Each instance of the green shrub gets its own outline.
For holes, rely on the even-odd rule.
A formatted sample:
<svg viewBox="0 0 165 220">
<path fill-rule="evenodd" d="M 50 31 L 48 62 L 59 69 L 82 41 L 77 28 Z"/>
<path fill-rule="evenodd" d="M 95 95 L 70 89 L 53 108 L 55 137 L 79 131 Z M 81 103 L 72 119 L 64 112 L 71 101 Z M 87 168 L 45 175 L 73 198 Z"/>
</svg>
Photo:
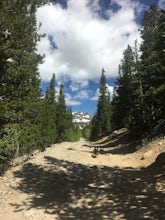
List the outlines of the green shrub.
<svg viewBox="0 0 165 220">
<path fill-rule="evenodd" d="M 82 133 L 80 129 L 78 128 L 69 128 L 71 129 L 67 129 L 66 132 L 66 140 L 72 142 L 79 141 L 82 136 Z"/>
<path fill-rule="evenodd" d="M 9 125 L 5 125 L 3 129 L 1 129 L 0 146 L 0 167 L 1 169 L 6 165 L 10 163 L 10 162 L 15 156 L 19 150 L 19 143 L 20 135 L 19 126 L 16 124 L 7 124 Z"/>
<path fill-rule="evenodd" d="M 87 139 L 90 139 L 91 133 L 91 127 L 90 126 L 86 126 L 83 130 L 82 132 L 82 136 Z"/>
</svg>

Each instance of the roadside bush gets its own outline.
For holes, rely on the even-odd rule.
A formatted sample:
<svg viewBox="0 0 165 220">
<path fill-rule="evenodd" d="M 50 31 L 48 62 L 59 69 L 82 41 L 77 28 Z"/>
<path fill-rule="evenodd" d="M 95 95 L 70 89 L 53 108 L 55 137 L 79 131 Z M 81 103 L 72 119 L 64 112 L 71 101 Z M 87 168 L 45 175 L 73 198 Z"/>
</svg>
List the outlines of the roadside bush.
<svg viewBox="0 0 165 220">
<path fill-rule="evenodd" d="M 8 165 L 10 162 L 15 156 L 19 150 L 19 143 L 20 135 L 19 126 L 16 124 L 7 124 L 9 125 L 5 125 L 3 129 L 1 130 L 0 145 L 0 170 L 4 169 L 4 167 Z"/>
<path fill-rule="evenodd" d="M 66 134 L 66 138 L 67 136 L 66 140 L 72 142 L 79 141 L 82 136 L 82 133 L 80 129 L 78 128 L 69 128 L 71 129 L 67 129 Z"/>
<path fill-rule="evenodd" d="M 87 139 L 90 139 L 91 133 L 91 127 L 89 125 L 85 127 L 82 131 L 82 136 Z"/>
</svg>

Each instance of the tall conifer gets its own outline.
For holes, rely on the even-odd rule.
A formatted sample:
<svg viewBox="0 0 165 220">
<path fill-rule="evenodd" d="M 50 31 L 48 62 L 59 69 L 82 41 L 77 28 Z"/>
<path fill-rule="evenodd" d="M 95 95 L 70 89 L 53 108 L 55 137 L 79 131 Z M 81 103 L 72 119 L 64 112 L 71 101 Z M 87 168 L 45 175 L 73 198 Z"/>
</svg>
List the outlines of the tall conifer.
<svg viewBox="0 0 165 220">
<path fill-rule="evenodd" d="M 36 103 L 40 97 L 40 86 L 39 88 L 40 80 L 37 67 L 43 58 L 36 53 L 36 44 L 40 37 L 37 33 L 36 12 L 36 8 L 48 1 L 42 0 L 15 0 L 11 1 L 5 0 L 0 2 L 0 32 L 2 33 L 0 37 L 0 65 L 1 63 L 0 72 L 0 121 L 1 127 L 0 138 L 3 139 L 6 134 L 10 143 L 10 135 L 12 132 L 6 132 L 8 127 L 16 133 L 16 129 L 18 134 L 17 137 L 18 143 L 15 150 L 17 153 L 22 152 L 28 152 L 36 147 L 38 143 L 37 125 L 34 123 L 37 113 Z"/>
<path fill-rule="evenodd" d="M 113 119 L 114 127 L 119 127 L 128 126 L 132 119 L 132 117 L 134 109 L 134 91 L 133 82 L 135 71 L 135 65 L 134 54 L 132 48 L 128 45 L 127 49 L 123 52 L 123 58 L 119 67 L 119 75 L 116 82 L 115 94 L 113 100 L 112 105 L 113 103 Z"/>
<path fill-rule="evenodd" d="M 93 116 L 92 124 L 91 139 L 97 139 L 97 138 L 108 134 L 111 130 L 111 122 L 110 107 L 110 103 L 108 90 L 107 86 L 106 77 L 104 73 L 105 72 L 103 68 L 102 70 L 102 74 L 101 74 L 99 90 L 99 95 L 97 107 L 97 111 L 94 117 Z"/>
<path fill-rule="evenodd" d="M 165 81 L 164 73 L 165 75 L 164 52 L 164 17 L 164 10 L 158 10 L 156 5 L 152 4 L 149 10 L 145 12 L 144 16 L 142 20 L 141 36 L 143 40 L 141 47 L 141 53 L 142 51 L 141 60 L 141 65 L 142 67 L 141 72 L 141 76 L 144 95 L 144 99 L 146 126 L 149 129 L 153 127 L 157 122 L 157 121 L 163 117 L 164 113 L 163 97 L 165 93 L 165 89 L 164 85 Z"/>
</svg>

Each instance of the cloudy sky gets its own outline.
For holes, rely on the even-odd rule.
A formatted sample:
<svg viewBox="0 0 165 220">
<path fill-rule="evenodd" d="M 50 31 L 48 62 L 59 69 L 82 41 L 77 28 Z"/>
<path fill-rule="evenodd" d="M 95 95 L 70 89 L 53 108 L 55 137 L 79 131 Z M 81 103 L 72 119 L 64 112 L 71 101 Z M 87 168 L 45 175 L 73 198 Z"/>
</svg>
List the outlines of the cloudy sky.
<svg viewBox="0 0 165 220">
<path fill-rule="evenodd" d="M 132 47 L 136 39 L 140 42 L 139 29 L 141 20 L 144 10 L 147 10 L 152 1 L 162 7 L 165 7 L 165 0 L 79 0 L 57 0 L 52 3 L 38 9 L 37 14 L 38 23 L 43 23 L 40 29 L 40 33 L 44 33 L 47 35 L 38 43 L 38 52 L 41 54 L 45 54 L 44 63 L 38 67 L 39 69 L 42 80 L 42 85 L 43 92 L 47 86 L 53 73 L 56 75 L 57 84 L 61 82 L 64 84 L 66 102 L 68 106 L 71 106 L 73 111 L 85 111 L 89 113 L 94 113 L 96 110 L 98 91 L 99 81 L 103 67 L 105 70 L 109 90 L 112 94 L 115 78 L 118 73 L 118 66 L 122 57 L 123 52 L 129 43 Z"/>
</svg>

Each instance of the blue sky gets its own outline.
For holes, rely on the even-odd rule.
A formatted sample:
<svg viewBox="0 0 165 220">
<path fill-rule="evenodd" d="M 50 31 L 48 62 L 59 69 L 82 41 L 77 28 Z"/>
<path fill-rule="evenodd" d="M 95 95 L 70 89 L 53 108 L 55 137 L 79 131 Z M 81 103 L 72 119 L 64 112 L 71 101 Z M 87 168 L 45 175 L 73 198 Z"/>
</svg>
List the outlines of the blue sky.
<svg viewBox="0 0 165 220">
<path fill-rule="evenodd" d="M 57 0 L 38 9 L 37 14 L 37 21 L 43 24 L 38 32 L 47 34 L 38 44 L 38 53 L 45 55 L 44 62 L 43 64 L 39 65 L 39 70 L 42 81 L 41 85 L 43 92 L 43 94 L 54 72 L 56 76 L 56 86 L 57 90 L 60 83 L 64 84 L 66 104 L 71 107 L 73 111 L 84 111 L 92 114 L 96 112 L 98 93 L 98 89 L 102 68 L 104 68 L 107 79 L 107 86 L 112 96 L 115 79 L 118 74 L 118 66 L 122 57 L 123 52 L 129 43 L 132 47 L 137 38 L 139 45 L 141 41 L 138 29 L 139 29 L 140 21 L 143 15 L 144 10 L 146 10 L 152 2 L 157 4 L 161 7 L 165 7 L 165 0 L 86 0 Z"/>
</svg>

